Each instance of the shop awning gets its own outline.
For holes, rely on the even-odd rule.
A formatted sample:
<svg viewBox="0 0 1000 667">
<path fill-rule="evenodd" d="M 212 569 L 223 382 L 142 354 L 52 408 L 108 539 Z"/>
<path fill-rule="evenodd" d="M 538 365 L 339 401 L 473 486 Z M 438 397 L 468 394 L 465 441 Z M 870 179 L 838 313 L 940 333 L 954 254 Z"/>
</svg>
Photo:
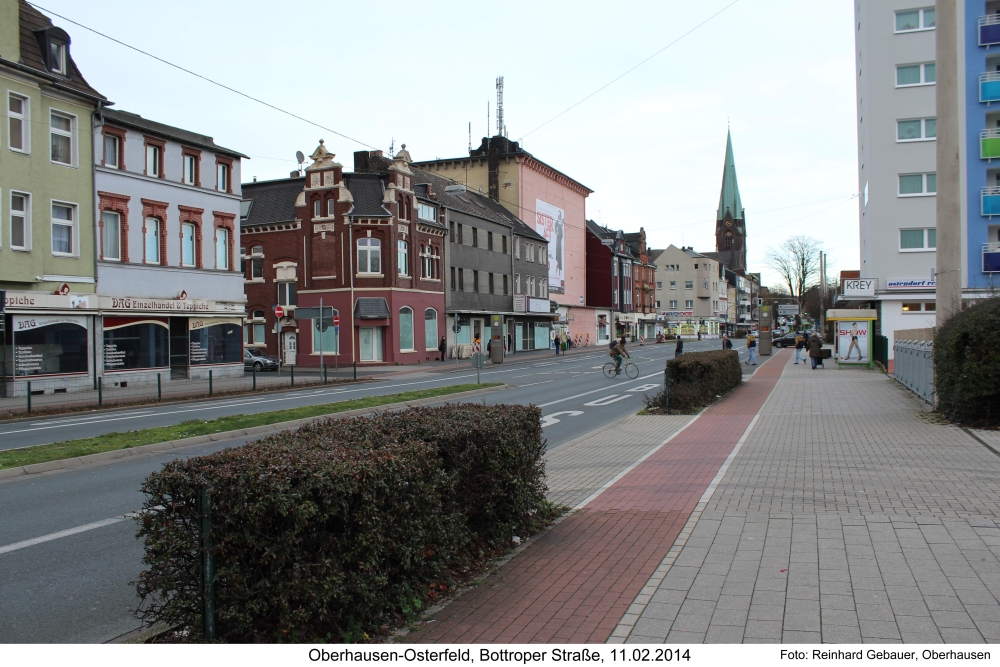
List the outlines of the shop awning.
<svg viewBox="0 0 1000 667">
<path fill-rule="evenodd" d="M 386 319 L 390 318 L 390 313 L 388 308 L 387 301 L 384 297 L 361 297 L 357 299 L 354 311 L 355 318 L 360 319 Z"/>
</svg>

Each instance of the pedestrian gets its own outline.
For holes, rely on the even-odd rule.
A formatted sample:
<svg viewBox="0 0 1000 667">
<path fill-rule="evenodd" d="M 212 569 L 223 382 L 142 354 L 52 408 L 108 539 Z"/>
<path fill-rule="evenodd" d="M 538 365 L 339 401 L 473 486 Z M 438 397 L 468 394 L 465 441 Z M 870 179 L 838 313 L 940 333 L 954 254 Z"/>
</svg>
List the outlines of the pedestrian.
<svg viewBox="0 0 1000 667">
<path fill-rule="evenodd" d="M 513 353 L 513 345 L 512 336 L 509 332 L 507 335 L 507 350 L 512 353 Z"/>
<path fill-rule="evenodd" d="M 757 365 L 756 360 L 756 354 L 757 340 L 752 332 L 747 335 L 747 339 L 748 358 L 744 363 L 748 365 Z"/>
<path fill-rule="evenodd" d="M 808 343 L 808 352 L 811 362 L 813 371 L 818 365 L 822 365 L 822 349 L 823 343 L 817 332 L 814 332 Z"/>
<path fill-rule="evenodd" d="M 440 353 L 440 361 L 445 362 L 445 355 L 447 350 L 447 346 L 446 337 L 442 336 L 439 344 L 438 349 Z"/>
<path fill-rule="evenodd" d="M 807 345 L 807 341 L 803 332 L 797 330 L 795 338 L 795 359 L 794 363 L 797 364 L 801 361 L 805 363 L 805 357 L 801 356 Z"/>
<path fill-rule="evenodd" d="M 732 342 L 728 336 L 728 334 L 723 334 L 722 349 L 727 351 L 732 349 L 733 345 Z"/>
<path fill-rule="evenodd" d="M 554 349 L 555 347 L 555 352 L 557 356 L 560 354 L 560 341 L 558 333 L 555 331 L 553 331 L 553 340 L 552 338 Z"/>
<path fill-rule="evenodd" d="M 678 333 L 677 340 L 675 348 L 675 358 L 683 353 L 683 341 L 682 337 Z"/>
</svg>

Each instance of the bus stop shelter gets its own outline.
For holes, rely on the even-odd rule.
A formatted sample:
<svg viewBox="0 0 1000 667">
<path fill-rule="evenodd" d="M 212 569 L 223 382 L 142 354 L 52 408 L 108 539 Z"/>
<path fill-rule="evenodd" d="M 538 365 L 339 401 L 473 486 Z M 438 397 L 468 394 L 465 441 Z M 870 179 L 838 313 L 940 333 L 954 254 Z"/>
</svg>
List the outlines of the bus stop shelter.
<svg viewBox="0 0 1000 667">
<path fill-rule="evenodd" d="M 874 338 L 873 327 L 874 323 L 878 318 L 876 309 L 831 309 L 827 310 L 826 321 L 835 323 L 835 347 L 834 356 L 839 368 L 846 366 L 866 366 L 870 369 L 874 366 L 873 353 L 873 342 Z"/>
</svg>

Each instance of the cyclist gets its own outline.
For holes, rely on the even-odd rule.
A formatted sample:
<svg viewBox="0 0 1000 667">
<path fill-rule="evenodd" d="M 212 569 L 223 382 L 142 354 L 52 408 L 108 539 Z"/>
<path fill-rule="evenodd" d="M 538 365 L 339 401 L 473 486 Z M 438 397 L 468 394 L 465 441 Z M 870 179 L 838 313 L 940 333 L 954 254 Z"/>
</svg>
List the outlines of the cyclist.
<svg viewBox="0 0 1000 667">
<path fill-rule="evenodd" d="M 622 336 L 616 345 L 611 349 L 610 354 L 615 360 L 615 374 L 619 375 L 621 371 L 621 366 L 624 358 L 630 357 L 625 345 L 625 336 Z"/>
</svg>

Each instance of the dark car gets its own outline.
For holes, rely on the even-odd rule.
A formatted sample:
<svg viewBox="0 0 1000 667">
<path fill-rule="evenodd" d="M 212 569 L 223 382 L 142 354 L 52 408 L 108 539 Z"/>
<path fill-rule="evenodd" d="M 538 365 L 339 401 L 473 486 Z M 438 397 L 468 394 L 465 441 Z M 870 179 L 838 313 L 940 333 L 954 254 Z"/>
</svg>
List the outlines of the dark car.
<svg viewBox="0 0 1000 667">
<path fill-rule="evenodd" d="M 271 370 L 277 371 L 280 365 L 279 360 L 272 356 L 267 355 L 258 350 L 250 348 L 244 348 L 244 362 L 245 370 L 254 370 L 258 371 Z"/>
<path fill-rule="evenodd" d="M 795 345 L 795 339 L 796 335 L 795 332 L 790 332 L 779 337 L 775 337 L 772 342 L 772 345 L 777 348 L 794 347 Z"/>
</svg>

